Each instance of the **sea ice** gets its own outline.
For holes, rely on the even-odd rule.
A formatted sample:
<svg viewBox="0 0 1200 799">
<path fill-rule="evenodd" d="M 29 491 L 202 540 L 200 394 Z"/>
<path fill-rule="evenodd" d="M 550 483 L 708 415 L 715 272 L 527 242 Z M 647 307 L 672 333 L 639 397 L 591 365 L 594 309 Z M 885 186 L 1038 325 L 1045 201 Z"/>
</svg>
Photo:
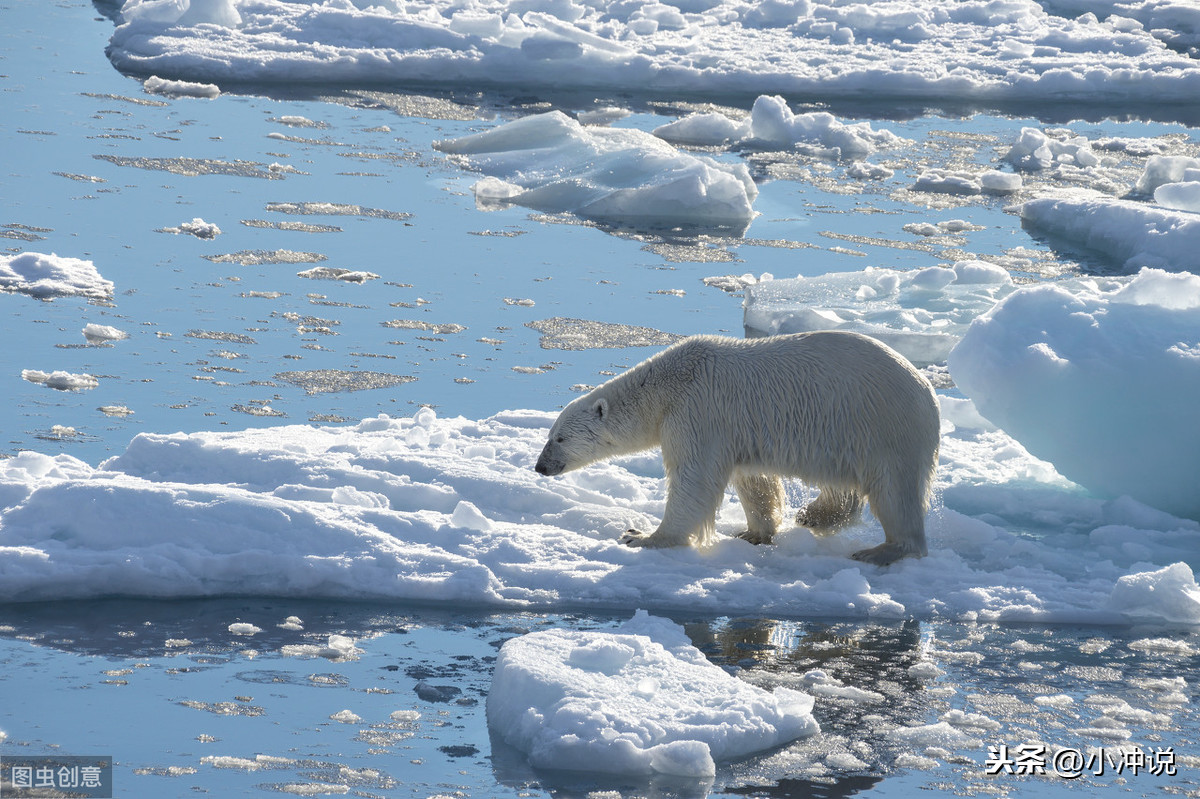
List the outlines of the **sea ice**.
<svg viewBox="0 0 1200 799">
<path fill-rule="evenodd" d="M 1004 159 L 1021 171 L 1040 171 L 1059 164 L 1067 164 L 1082 167 L 1090 167 L 1098 165 L 1100 161 L 1086 137 L 1068 135 L 1050 136 L 1046 132 L 1027 127 L 1022 129 L 1019 138 L 1006 155 Z"/>
<path fill-rule="evenodd" d="M 210 83 L 199 83 L 187 81 L 169 80 L 152 75 L 144 80 L 143 87 L 148 93 L 157 94 L 173 97 L 192 97 L 210 99 L 220 96 L 220 89 L 217 85 Z"/>
<path fill-rule="evenodd" d="M 1153 155 L 1148 160 L 1134 188 L 1135 193 L 1146 195 L 1151 195 L 1161 186 L 1165 184 L 1183 181 L 1188 170 L 1200 169 L 1200 159 L 1184 156 Z"/>
<path fill-rule="evenodd" d="M 874 130 L 868 122 L 845 124 L 826 112 L 793 113 L 782 97 L 762 95 L 757 98 L 748 117 L 738 123 L 717 112 L 698 112 L 654 129 L 653 134 L 672 143 L 687 145 L 736 145 L 742 148 L 796 148 L 805 153 L 837 159 L 861 159 L 881 148 L 895 147 L 905 141 L 888 130 Z"/>
<path fill-rule="evenodd" d="M 125 339 L 129 337 L 128 333 L 112 326 L 102 325 L 95 323 L 88 323 L 81 331 L 83 335 L 89 344 L 102 344 Z"/>
<path fill-rule="evenodd" d="M 113 292 L 113 283 L 101 276 L 92 261 L 78 259 L 52 254 L 26 252 L 16 255 L 0 255 L 0 290 L 23 293 L 42 299 L 66 296 L 78 296 L 99 300 L 111 299 Z"/>
<path fill-rule="evenodd" d="M 239 595 L 358 599 L 413 599 L 453 606 L 558 607 L 564 602 L 625 610 L 641 607 L 693 612 L 1080 623 L 1122 623 L 1124 609 L 1109 602 L 1119 579 L 1155 573 L 1192 555 L 1200 525 L 1134 502 L 1089 498 L 999 430 L 976 428 L 961 408 L 944 425 L 937 489 L 941 502 L 928 517 L 929 556 L 879 569 L 852 562 L 850 553 L 883 536 L 872 516 L 834 536 L 817 537 L 801 527 L 781 532 L 774 545 L 756 547 L 732 536 L 745 527 L 744 513 L 731 497 L 718 514 L 716 543 L 707 549 L 631 550 L 617 540 L 627 528 L 653 526 L 666 499 L 663 472 L 654 453 L 597 465 L 550 481 L 532 469 L 556 413 L 511 410 L 486 419 L 439 418 L 427 407 L 410 418 L 379 417 L 344 427 L 287 426 L 239 431 L 137 435 L 124 453 L 94 468 L 74 458 L 25 452 L 0 462 L 0 600 L 85 599 L 107 596 L 184 597 Z M 289 645 L 284 654 L 344 658 L 356 655 L 353 640 L 334 635 L 327 644 Z M 1191 585 L 1182 579 L 1157 583 L 1158 608 L 1185 604 Z M 1048 524 L 1055 535 L 1036 540 L 1013 531 Z"/>
<path fill-rule="evenodd" d="M 764 280 L 745 286 L 744 324 L 747 337 L 832 329 L 865 333 L 892 346 L 917 365 L 942 363 L 972 320 L 1015 289 L 1007 270 L 982 261 L 962 261 L 947 267 L 939 266 L 910 271 L 870 267 L 862 271 L 833 273 L 816 277 Z"/>
<path fill-rule="evenodd" d="M 481 133 L 435 143 L 436 148 L 451 155 L 459 163 L 489 175 L 475 184 L 475 196 L 482 207 L 516 204 L 547 212 L 570 212 L 587 219 L 627 225 L 710 227 L 744 230 L 754 215 L 751 205 L 758 191 L 745 164 L 722 164 L 710 158 L 685 154 L 650 134 L 634 129 L 588 128 L 559 111 L 519 119 Z"/>
<path fill-rule="evenodd" d="M 1200 624 L 1200 589 L 1191 568 L 1186 563 L 1177 563 L 1156 571 L 1125 576 L 1119 579 L 1110 597 L 1109 606 L 1134 619 L 1145 619 L 1187 624 Z"/>
<path fill-rule="evenodd" d="M 291 2 L 280 0 L 127 0 L 108 48 L 109 57 L 121 72 L 195 82 L 394 84 L 414 81 L 480 87 L 523 87 L 628 92 L 644 88 L 662 97 L 687 93 L 705 97 L 780 94 L 818 99 L 877 98 L 984 104 L 1069 101 L 1123 107 L 1153 99 L 1158 104 L 1191 102 L 1200 92 L 1200 71 L 1191 57 L 1166 47 L 1195 45 L 1194 18 L 1181 3 L 1144 2 L 1120 5 L 1120 16 L 1054 14 L 1033 0 L 984 3 L 952 0 L 876 3 L 743 2 L 712 0 L 674 5 L 613 0 L 534 2 L 527 0 L 414 0 L 405 3 Z"/>
<path fill-rule="evenodd" d="M 41 384 L 53 389 L 64 391 L 76 391 L 94 388 L 99 385 L 98 379 L 89 374 L 77 374 L 59 370 L 47 373 L 39 370 L 27 369 L 22 371 L 21 377 L 29 382 Z"/>
<path fill-rule="evenodd" d="M 716 762 L 738 758 L 820 732 L 812 714 L 813 698 L 783 686 L 769 692 L 734 677 L 705 658 L 677 624 L 639 611 L 630 622 L 613 633 L 549 629 L 506 641 L 499 654 L 487 703 L 488 726 L 502 739 L 526 753 L 533 766 L 621 774 L 661 774 L 697 778 L 713 777 Z"/>
<path fill-rule="evenodd" d="M 1200 277 L 1143 268 L 1135 278 L 1071 292 L 1053 284 L 1019 289 L 973 323 L 949 357 L 950 374 L 960 389 L 973 400 L 981 414 L 1020 441 L 1032 454 L 1050 461 L 1065 476 L 1103 496 L 1128 496 L 1174 514 L 1200 520 L 1200 496 L 1195 487 L 1200 469 L 1200 425 L 1196 424 L 1195 398 L 1200 395 Z"/>
<path fill-rule="evenodd" d="M 1200 215 L 1126 199 L 1116 199 L 1090 190 L 1071 190 L 1037 197 L 1020 205 L 1020 216 L 1027 225 L 1044 234 L 1054 243 L 1083 248 L 1099 254 L 1130 271 L 1146 266 L 1167 270 L 1200 272 Z"/>
</svg>

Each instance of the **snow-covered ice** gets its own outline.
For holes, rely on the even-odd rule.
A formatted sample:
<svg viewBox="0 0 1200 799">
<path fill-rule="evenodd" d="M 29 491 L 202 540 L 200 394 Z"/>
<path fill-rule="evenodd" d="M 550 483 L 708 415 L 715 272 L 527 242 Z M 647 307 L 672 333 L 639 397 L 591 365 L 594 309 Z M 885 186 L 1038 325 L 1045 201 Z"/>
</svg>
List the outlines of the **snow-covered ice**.
<svg viewBox="0 0 1200 799">
<path fill-rule="evenodd" d="M 44 253 L 25 252 L 15 255 L 0 255 L 0 290 L 26 294 L 41 299 L 52 299 L 56 297 L 77 296 L 95 300 L 110 300 L 113 293 L 113 283 L 103 278 L 92 261 Z"/>
<path fill-rule="evenodd" d="M 1200 427 L 1196 420 L 1196 396 L 1200 396 L 1200 277 L 1145 268 L 1133 279 L 1094 282 L 1091 287 L 1068 291 L 1054 284 L 1019 289 L 973 323 L 949 358 L 950 375 L 985 417 L 1015 437 L 1033 454 L 1051 461 L 1062 474 L 1104 496 L 1129 495 L 1156 508 L 1200 520 L 1200 496 L 1195 483 L 1200 471 Z"/>
<path fill-rule="evenodd" d="M 722 164 L 710 158 L 683 153 L 657 137 L 639 130 L 586 127 L 560 111 L 526 117 L 474 135 L 436 142 L 434 146 L 468 167 L 489 175 L 473 186 L 477 202 L 484 208 L 516 204 L 547 212 L 570 212 L 591 220 L 657 227 L 713 227 L 744 231 L 754 215 L 751 205 L 758 191 L 745 164 Z"/>
<path fill-rule="evenodd" d="M 70 456 L 23 452 L 0 465 L 0 599 L 23 600 L 129 595 L 166 597 L 236 595 L 416 599 L 428 602 L 543 608 L 569 603 L 604 608 L 896 619 L 904 617 L 1110 623 L 1125 621 L 1121 578 L 1140 580 L 1167 566 L 1175 570 L 1159 591 L 1137 591 L 1136 616 L 1176 619 L 1196 585 L 1187 566 L 1200 525 L 1126 500 L 1091 499 L 1009 438 L 960 409 L 946 410 L 938 490 L 943 499 L 929 518 L 930 556 L 881 569 L 859 565 L 848 554 L 883 535 L 873 518 L 832 538 L 819 538 L 801 528 L 781 533 L 777 545 L 757 547 L 732 537 L 745 523 L 732 497 L 718 516 L 719 541 L 709 549 L 632 550 L 617 541 L 626 528 L 652 526 L 665 505 L 665 484 L 657 452 L 596 465 L 559 478 L 541 478 L 532 469 L 554 413 L 511 410 L 486 419 L 441 418 L 424 408 L 411 418 L 379 417 L 343 428 L 300 425 L 236 432 L 138 435 L 124 453 L 94 468 Z M 1027 525 L 1051 526 L 1053 533 L 1033 541 L 1018 532 Z"/>
<path fill-rule="evenodd" d="M 792 2 L 746 3 L 728 0 L 683 4 L 508 0 L 381 2 L 250 0 L 127 0 L 108 50 L 115 67 L 132 74 L 201 83 L 424 83 L 627 91 L 642 87 L 660 94 L 694 93 L 702 96 L 779 94 L 830 99 L 880 97 L 985 103 L 1065 100 L 1112 104 L 1190 102 L 1200 93 L 1200 73 L 1190 58 L 1170 48 L 1192 46 L 1198 36 L 1180 5 L 1148 0 L 1109 5 L 1107 12 L 1056 15 L 1032 0 L 984 3 L 937 0 L 918 4 L 904 0 L 867 4 Z"/>
<path fill-rule="evenodd" d="M 653 134 L 675 144 L 701 146 L 737 146 L 741 148 L 776 148 L 793 149 L 806 154 L 837 159 L 862 159 L 878 150 L 898 146 L 904 141 L 889 130 L 876 130 L 867 122 L 845 124 L 827 112 L 794 113 L 782 97 L 762 95 L 756 99 L 748 117 L 740 121 L 734 120 L 719 112 L 696 112 L 655 129 Z"/>
<path fill-rule="evenodd" d="M 129 337 L 128 333 L 113 326 L 103 325 L 96 323 L 88 323 L 81 331 L 83 335 L 89 344 L 105 344 L 125 339 Z"/>
<path fill-rule="evenodd" d="M 676 623 L 639 611 L 629 622 L 613 632 L 546 630 L 510 639 L 500 650 L 487 703 L 488 726 L 503 740 L 526 753 L 534 766 L 608 773 L 703 778 L 715 775 L 716 762 L 737 759 L 820 731 L 812 715 L 813 697 L 783 686 L 769 692 L 742 681 L 707 660 Z"/>
<path fill-rule="evenodd" d="M 22 370 L 21 377 L 28 382 L 45 385 L 50 388 L 62 391 L 75 391 L 94 388 L 99 385 L 98 379 L 90 374 L 78 374 L 60 370 L 49 372 L 33 369 Z"/>
<path fill-rule="evenodd" d="M 908 271 L 869 267 L 863 271 L 832 273 L 820 276 L 757 281 L 745 287 L 744 324 L 747 337 L 830 329 L 847 330 L 871 335 L 898 350 L 917 365 L 941 364 L 975 317 L 988 310 L 1016 288 L 1007 270 L 982 261 L 962 261 L 955 264 Z"/>
<path fill-rule="evenodd" d="M 1200 272 L 1200 215 L 1140 201 L 1114 198 L 1094 191 L 1080 189 L 1048 193 L 1025 202 L 1020 207 L 1021 218 L 1031 228 L 1048 236 L 1053 242 L 1087 250 L 1132 272 L 1142 267 L 1155 267 L 1163 270 Z M 1179 183 L 1165 183 L 1161 188 Z"/>
</svg>

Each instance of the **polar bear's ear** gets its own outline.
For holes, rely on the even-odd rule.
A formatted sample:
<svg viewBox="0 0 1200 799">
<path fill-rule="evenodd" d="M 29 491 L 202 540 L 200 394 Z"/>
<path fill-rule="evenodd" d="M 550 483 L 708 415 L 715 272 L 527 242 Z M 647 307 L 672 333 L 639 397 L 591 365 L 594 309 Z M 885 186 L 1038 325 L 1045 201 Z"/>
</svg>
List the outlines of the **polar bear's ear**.
<svg viewBox="0 0 1200 799">
<path fill-rule="evenodd" d="M 598 420 L 604 420 L 609 411 L 607 399 L 603 398 L 600 398 L 593 404 L 592 409 L 593 413 Z"/>
</svg>

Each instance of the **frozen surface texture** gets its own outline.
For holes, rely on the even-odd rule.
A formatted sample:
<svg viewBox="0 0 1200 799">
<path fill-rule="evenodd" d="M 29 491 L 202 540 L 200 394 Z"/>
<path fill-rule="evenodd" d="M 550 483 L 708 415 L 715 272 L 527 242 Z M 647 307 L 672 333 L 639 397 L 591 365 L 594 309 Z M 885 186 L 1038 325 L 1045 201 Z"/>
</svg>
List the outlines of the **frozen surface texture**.
<svg viewBox="0 0 1200 799">
<path fill-rule="evenodd" d="M 1158 204 L 1114 198 L 1085 189 L 1038 196 L 1020 206 L 1021 220 L 1054 241 L 1095 253 L 1132 272 L 1143 266 L 1173 271 L 1200 271 L 1200 215 Z M 1154 195 L 1184 208 L 1200 200 L 1191 181 L 1165 183 L 1154 189 Z"/>
<path fill-rule="evenodd" d="M 477 203 L 484 208 L 516 204 L 546 212 L 570 212 L 596 221 L 660 227 L 677 226 L 745 230 L 754 215 L 751 205 L 758 191 L 745 164 L 721 164 L 710 158 L 683 153 L 659 138 L 639 130 L 586 127 L 560 111 L 522 118 L 484 132 L 456 139 L 437 142 L 435 146 L 465 166 L 489 175 L 474 185 Z"/>
<path fill-rule="evenodd" d="M 896 349 L 917 365 L 941 364 L 972 320 L 1014 290 L 1013 280 L 1005 269 L 982 261 L 963 261 L 950 265 L 907 271 L 871 267 L 859 272 L 833 273 L 817 277 L 765 280 L 746 287 L 744 322 L 747 337 L 831 329 L 852 331 L 871 335 Z"/>
<path fill-rule="evenodd" d="M 440 419 L 424 408 L 412 418 L 375 418 L 342 428 L 298 425 L 238 432 L 138 435 L 125 452 L 95 468 L 74 458 L 25 452 L 0 464 L 0 600 L 39 600 L 121 595 L 174 597 L 227 595 L 417 599 L 428 602 L 557 608 L 564 602 L 631 610 L 639 607 L 719 613 L 1120 623 L 1126 618 L 1110 601 L 1122 578 L 1137 579 L 1192 556 L 1200 525 L 1126 499 L 1111 501 L 1090 498 L 976 415 L 969 402 L 946 400 L 938 492 L 944 501 L 929 516 L 930 556 L 880 569 L 850 561 L 850 553 L 883 539 L 875 519 L 821 539 L 801 527 L 781 533 L 772 546 L 755 546 L 731 536 L 744 529 L 744 516 L 731 495 L 717 518 L 718 542 L 706 549 L 633 550 L 618 543 L 624 529 L 652 526 L 665 504 L 665 485 L 657 452 L 597 465 L 557 478 L 541 478 L 532 469 L 555 414 L 513 410 L 482 420 Z M 1177 573 L 1156 592 L 1138 591 L 1137 615 L 1175 618 L 1196 584 Z M 1033 527 L 1046 533 L 1036 541 L 1013 531 Z"/>
<path fill-rule="evenodd" d="M 108 52 L 116 67 L 134 74 L 199 83 L 253 82 L 428 83 L 626 90 L 643 85 L 663 93 L 804 95 L 818 98 L 883 97 L 986 103 L 1043 100 L 1128 103 L 1193 101 L 1200 93 L 1200 72 L 1186 55 L 1171 49 L 1194 46 L 1196 24 L 1180 7 L 1151 0 L 1111 5 L 1110 12 L 1080 13 L 1065 7 L 1060 15 L 1033 0 L 981 2 L 895 0 L 868 4 L 790 2 L 746 3 L 730 0 L 682 4 L 506 0 L 383 2 L 251 0 L 128 0 Z"/>
<path fill-rule="evenodd" d="M 498 656 L 487 707 L 489 727 L 505 741 L 526 753 L 534 766 L 609 773 L 703 778 L 715 775 L 715 762 L 738 758 L 820 732 L 812 713 L 813 697 L 783 686 L 769 692 L 737 678 L 707 660 L 676 623 L 639 612 L 617 632 L 553 630 L 532 633 L 507 641 Z"/>
<path fill-rule="evenodd" d="M 1195 488 L 1200 469 L 1200 436 L 1195 399 L 1200 393 L 1200 277 L 1144 268 L 1132 281 L 1096 281 L 1091 290 L 1071 293 L 1053 284 L 1018 290 L 974 323 L 949 358 L 951 376 L 984 416 L 1005 430 L 1036 455 L 1051 461 L 1062 474 L 1104 496 L 1126 495 L 1175 514 L 1200 520 L 1200 495 Z"/>
<path fill-rule="evenodd" d="M 77 296 L 95 300 L 110 300 L 113 293 L 113 282 L 102 277 L 92 261 L 63 256 L 33 252 L 25 252 L 15 255 L 0 255 L 0 290 L 25 294 L 41 299 L 49 300 L 56 297 Z"/>
</svg>

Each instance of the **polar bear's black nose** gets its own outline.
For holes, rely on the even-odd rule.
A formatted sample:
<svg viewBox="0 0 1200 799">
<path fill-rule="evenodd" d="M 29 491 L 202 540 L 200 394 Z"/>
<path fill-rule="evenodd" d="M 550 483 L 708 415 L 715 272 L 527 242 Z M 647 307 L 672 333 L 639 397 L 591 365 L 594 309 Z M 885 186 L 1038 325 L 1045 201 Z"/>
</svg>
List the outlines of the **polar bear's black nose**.
<svg viewBox="0 0 1200 799">
<path fill-rule="evenodd" d="M 546 464 L 543 460 L 539 459 L 539 460 L 535 466 L 535 471 L 542 475 L 547 475 L 549 470 Z"/>
</svg>

